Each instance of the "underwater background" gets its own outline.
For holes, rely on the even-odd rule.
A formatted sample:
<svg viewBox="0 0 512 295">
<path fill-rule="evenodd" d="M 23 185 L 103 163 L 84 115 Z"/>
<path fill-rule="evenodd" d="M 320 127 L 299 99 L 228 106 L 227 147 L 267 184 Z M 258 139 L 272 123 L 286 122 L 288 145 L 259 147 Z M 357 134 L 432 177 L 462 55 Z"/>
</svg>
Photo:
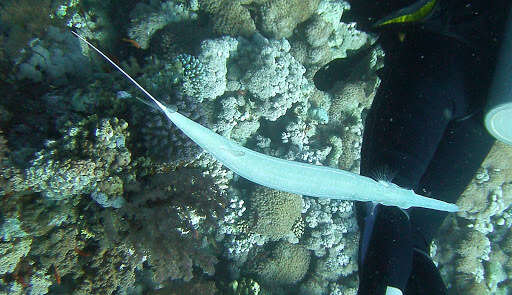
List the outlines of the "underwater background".
<svg viewBox="0 0 512 295">
<path fill-rule="evenodd" d="M 137 100 L 144 96 L 93 51 L 71 34 L 71 29 L 97 45 L 153 95 L 196 122 L 252 150 L 285 159 L 338 168 L 358 173 L 364 121 L 380 83 L 376 71 L 385 66 L 376 35 L 361 31 L 349 16 L 350 3 L 338 0 L 173 0 L 169 1 L 25 0 L 3 0 L 0 7 L 0 294 L 357 294 L 357 253 L 360 239 L 352 201 L 321 199 L 284 193 L 256 185 L 234 174 L 192 142 L 161 113 Z M 457 203 L 463 211 L 449 216 L 431 247 L 431 254 L 438 265 L 451 294 L 511 294 L 512 280 L 512 147 L 497 142 Z M 351 60 L 333 85 L 320 85 L 314 75 L 331 62 L 340 59 Z"/>
</svg>

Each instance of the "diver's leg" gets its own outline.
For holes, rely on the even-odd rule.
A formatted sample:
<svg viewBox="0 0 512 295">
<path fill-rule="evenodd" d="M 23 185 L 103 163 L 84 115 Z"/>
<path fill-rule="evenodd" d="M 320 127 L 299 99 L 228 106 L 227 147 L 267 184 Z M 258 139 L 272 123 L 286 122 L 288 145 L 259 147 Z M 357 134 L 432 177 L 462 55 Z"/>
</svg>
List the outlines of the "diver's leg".
<svg viewBox="0 0 512 295">
<path fill-rule="evenodd" d="M 485 129 L 483 125 L 482 113 L 460 122 L 453 122 L 449 127 L 419 185 L 417 191 L 423 195 L 434 197 L 448 202 L 455 203 L 473 177 L 490 150 L 495 140 Z M 423 248 L 430 244 L 433 236 L 437 231 L 447 214 L 443 212 L 431 210 L 421 210 L 421 208 L 411 208 L 409 211 L 411 219 L 411 223 L 415 232 L 419 233 L 424 238 L 424 242 L 414 246 Z"/>
<path fill-rule="evenodd" d="M 381 171 L 390 171 L 391 175 L 386 176 L 394 183 L 403 187 L 415 189 L 428 166 L 450 121 L 467 113 L 467 95 L 464 82 L 464 72 L 465 60 L 469 54 L 462 54 L 464 46 L 443 36 L 423 32 L 418 38 L 411 37 L 401 45 L 389 46 L 385 62 L 385 71 L 382 77 L 382 82 L 366 120 L 361 156 L 361 174 L 371 176 Z M 385 46 L 387 40 L 382 40 Z"/>
<path fill-rule="evenodd" d="M 446 41 L 443 36 L 430 35 L 429 38 L 411 39 L 405 44 L 400 44 L 399 49 L 387 55 L 388 76 L 384 76 L 382 84 L 367 117 L 362 148 L 361 175 L 373 176 L 380 171 L 391 171 L 389 177 L 394 184 L 415 189 L 433 157 L 447 127 L 458 111 L 464 109 L 465 93 L 463 85 L 460 56 L 453 56 L 451 46 L 458 46 L 449 42 L 442 48 L 434 50 L 427 47 Z M 395 207 L 377 206 L 378 210 L 370 211 L 374 206 L 358 203 L 358 219 L 361 230 L 359 267 L 360 265 L 360 283 L 359 294 L 381 294 L 388 285 L 404 290 L 410 275 L 413 260 L 412 243 L 413 235 L 407 215 L 400 209 Z M 372 227 L 367 225 L 373 223 Z"/>
<path fill-rule="evenodd" d="M 418 251 L 414 251 L 413 258 L 412 271 L 406 288 L 404 294 L 409 295 L 443 295 L 447 294 L 447 291 L 441 276 L 436 266 L 432 261 L 427 253 Z"/>
<path fill-rule="evenodd" d="M 417 191 L 427 196 L 432 196 L 448 202 L 455 202 L 472 178 L 494 143 L 494 139 L 488 134 L 482 124 L 482 118 L 480 114 L 459 122 L 455 121 L 449 125 L 430 164 L 420 182 Z M 409 212 L 412 235 L 412 241 L 414 249 L 413 260 L 413 266 L 405 294 L 409 295 L 434 294 L 446 294 L 446 288 L 437 269 L 429 256 L 429 246 L 433 236 L 437 231 L 447 214 L 446 212 L 417 208 L 410 208 Z"/>
<path fill-rule="evenodd" d="M 390 286 L 404 290 L 407 284 L 410 274 L 412 270 L 413 244 L 410 224 L 407 216 L 402 210 L 397 207 L 387 206 L 380 206 L 379 211 L 376 217 L 373 230 L 375 234 L 369 236 L 370 239 L 364 260 L 360 258 L 359 279 L 360 277 L 358 294 L 379 295 L 385 294 L 386 287 Z"/>
</svg>

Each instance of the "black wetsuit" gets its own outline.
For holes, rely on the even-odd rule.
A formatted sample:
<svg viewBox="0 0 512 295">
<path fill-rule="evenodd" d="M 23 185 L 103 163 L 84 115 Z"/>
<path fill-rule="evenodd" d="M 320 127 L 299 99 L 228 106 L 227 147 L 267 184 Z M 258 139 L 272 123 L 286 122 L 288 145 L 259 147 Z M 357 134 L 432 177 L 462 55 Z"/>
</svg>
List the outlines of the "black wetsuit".
<svg viewBox="0 0 512 295">
<path fill-rule="evenodd" d="M 384 68 L 380 75 L 382 82 L 366 120 L 362 150 L 361 175 L 374 176 L 376 171 L 389 171 L 392 182 L 406 188 L 412 188 L 419 194 L 454 203 L 472 178 L 494 142 L 483 126 L 483 111 L 491 80 L 503 27 L 511 1 L 451 1 L 444 1 L 438 17 L 421 24 L 379 29 L 380 42 L 386 54 Z M 360 285 L 358 294 L 384 295 L 386 286 L 393 286 L 405 290 L 404 294 L 445 294 L 446 290 L 436 268 L 428 255 L 428 246 L 447 213 L 421 208 L 408 209 L 408 216 L 398 208 L 379 205 L 373 215 L 369 214 L 370 206 L 362 202 L 358 206 L 358 218 L 361 231 L 361 244 L 365 243 L 365 253 L 360 253 L 359 266 Z M 408 5 L 414 1 L 359 1 L 351 1 L 353 14 L 365 16 L 368 24 L 390 13 Z M 405 32 L 405 38 L 400 42 L 398 32 Z M 374 222 L 373 229 L 367 226 L 367 222 Z"/>
</svg>

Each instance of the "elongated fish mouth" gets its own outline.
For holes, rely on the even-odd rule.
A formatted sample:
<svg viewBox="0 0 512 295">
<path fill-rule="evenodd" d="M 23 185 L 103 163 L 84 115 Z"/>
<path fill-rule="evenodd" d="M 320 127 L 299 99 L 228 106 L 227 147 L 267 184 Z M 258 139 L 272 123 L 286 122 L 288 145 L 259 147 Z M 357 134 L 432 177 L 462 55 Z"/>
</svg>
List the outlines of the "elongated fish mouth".
<svg viewBox="0 0 512 295">
<path fill-rule="evenodd" d="M 368 202 L 376 202 L 384 205 L 395 206 L 405 209 L 412 207 L 420 207 L 442 211 L 455 212 L 459 210 L 456 205 L 416 194 L 413 190 L 405 189 L 388 182 L 379 182 L 367 177 L 343 170 L 281 159 L 256 152 L 235 143 L 182 115 L 174 108 L 166 106 L 155 98 L 134 79 L 102 52 L 84 38 L 76 33 L 71 32 L 93 49 L 110 63 L 147 96 L 166 117 L 198 145 L 235 173 L 255 183 L 274 189 L 297 194 L 315 197 Z"/>
</svg>

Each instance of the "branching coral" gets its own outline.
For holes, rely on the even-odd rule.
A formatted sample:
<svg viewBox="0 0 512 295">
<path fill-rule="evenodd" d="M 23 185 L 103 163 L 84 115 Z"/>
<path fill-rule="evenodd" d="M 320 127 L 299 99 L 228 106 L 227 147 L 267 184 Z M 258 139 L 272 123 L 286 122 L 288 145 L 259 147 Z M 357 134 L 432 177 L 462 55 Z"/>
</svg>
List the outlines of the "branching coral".
<svg viewBox="0 0 512 295">
<path fill-rule="evenodd" d="M 254 46 L 259 47 L 259 52 L 248 55 L 246 59 L 240 62 L 240 67 L 245 74 L 242 80 L 248 91 L 259 100 L 257 113 L 262 115 L 267 120 L 274 121 L 286 113 L 286 112 L 293 104 L 298 103 L 306 104 L 307 99 L 312 93 L 313 89 L 313 85 L 304 78 L 305 68 L 289 53 L 290 49 L 290 44 L 286 39 L 278 40 L 269 40 L 265 39 L 260 36 L 253 37 Z"/>
<path fill-rule="evenodd" d="M 15 271 L 16 267 L 22 258 L 26 256 L 31 249 L 32 239 L 29 237 L 26 238 L 13 240 L 14 241 L 0 241 L 0 275 L 3 275 L 7 273 L 11 273 Z"/>
<path fill-rule="evenodd" d="M 135 269 L 143 267 L 141 264 L 129 263 L 133 260 L 133 256 L 130 250 L 122 246 L 117 248 L 112 249 L 94 257 L 91 259 L 90 270 L 98 273 L 95 277 L 94 281 L 84 282 L 90 286 L 89 294 L 114 294 L 117 292 L 125 293 L 132 287 L 135 281 Z"/>
<path fill-rule="evenodd" d="M 115 118 L 110 120 L 105 119 L 99 122 L 97 118 L 93 116 L 74 126 L 70 126 L 65 130 L 63 130 L 64 136 L 61 140 L 49 142 L 46 149 L 38 152 L 31 166 L 26 172 L 26 183 L 37 192 L 42 192 L 45 197 L 56 200 L 66 199 L 81 194 L 99 192 L 113 198 L 121 196 L 123 191 L 123 184 L 122 177 L 126 180 L 130 179 L 129 173 L 126 173 L 126 169 L 131 160 L 131 155 L 126 146 L 126 140 L 129 134 L 127 130 L 128 124 Z"/>
<path fill-rule="evenodd" d="M 201 43 L 201 50 L 198 58 L 187 55 L 180 55 L 177 59 L 182 66 L 183 80 L 182 86 L 184 94 L 190 96 L 197 104 L 206 99 L 212 100 L 223 94 L 226 89 L 226 84 L 227 62 L 230 56 L 236 51 L 238 44 L 238 40 L 228 37 L 218 38 L 220 39 L 206 40 Z"/>
<path fill-rule="evenodd" d="M 458 201 L 458 205 L 466 210 L 461 211 L 460 216 L 474 221 L 476 229 L 486 233 L 494 230 L 491 220 L 492 216 L 494 218 L 503 216 L 503 224 L 512 225 L 512 220 L 504 211 L 512 205 L 512 192 L 510 182 L 512 179 L 512 162 L 510 159 L 510 154 L 512 148 L 498 141 L 492 149 L 473 180 L 468 186 Z"/>
<path fill-rule="evenodd" d="M 353 258 L 354 252 L 345 242 L 348 236 L 358 231 L 354 214 L 352 202 L 336 200 L 319 200 L 312 198 L 304 197 L 305 208 L 303 210 L 305 213 L 305 239 L 304 243 L 308 249 L 313 250 L 315 255 L 318 257 L 324 256 L 330 248 L 341 245 L 344 249 L 348 257 Z M 353 266 L 345 266 L 344 267 L 350 268 Z M 352 258 L 351 263 L 355 262 Z"/>
</svg>

